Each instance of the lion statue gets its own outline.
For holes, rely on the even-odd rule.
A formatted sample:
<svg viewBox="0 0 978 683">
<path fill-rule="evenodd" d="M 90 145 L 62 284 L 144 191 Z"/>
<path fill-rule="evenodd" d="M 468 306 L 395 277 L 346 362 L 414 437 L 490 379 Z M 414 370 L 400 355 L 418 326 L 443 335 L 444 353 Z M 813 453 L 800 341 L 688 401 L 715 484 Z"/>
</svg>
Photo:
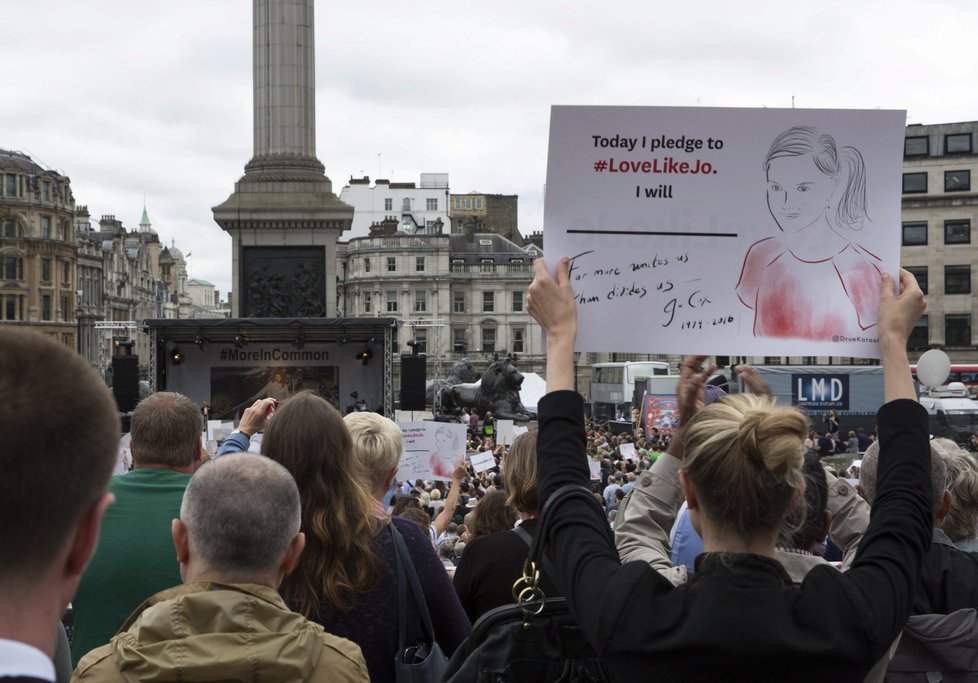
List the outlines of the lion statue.
<svg viewBox="0 0 978 683">
<path fill-rule="evenodd" d="M 519 393 L 524 377 L 516 368 L 511 357 L 495 359 L 482 377 L 480 384 L 468 383 L 457 384 L 447 389 L 444 400 L 445 404 L 457 408 L 466 407 L 473 408 L 483 415 L 489 410 L 498 419 L 525 421 L 531 418 L 521 401 Z"/>
<path fill-rule="evenodd" d="M 426 402 L 430 404 L 434 403 L 435 396 L 440 392 L 442 405 L 446 405 L 446 391 L 452 386 L 464 383 L 474 383 L 479 379 L 479 375 L 471 362 L 467 359 L 461 359 L 454 364 L 448 377 L 443 379 L 439 379 L 429 380 L 426 384 Z"/>
</svg>

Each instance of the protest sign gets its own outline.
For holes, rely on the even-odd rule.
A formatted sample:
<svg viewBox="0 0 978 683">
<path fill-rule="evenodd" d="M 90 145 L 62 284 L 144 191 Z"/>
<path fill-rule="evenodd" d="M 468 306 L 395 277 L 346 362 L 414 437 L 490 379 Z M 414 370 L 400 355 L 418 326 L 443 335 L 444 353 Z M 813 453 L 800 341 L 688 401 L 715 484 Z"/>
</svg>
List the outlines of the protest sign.
<svg viewBox="0 0 978 683">
<path fill-rule="evenodd" d="M 501 445 L 510 445 L 514 437 L 512 433 L 514 422 L 513 420 L 496 420 L 496 429 L 497 443 Z"/>
<path fill-rule="evenodd" d="M 491 451 L 486 451 L 472 454 L 470 458 L 474 472 L 478 474 L 486 471 L 492 468 L 496 465 L 495 458 Z"/>
<path fill-rule="evenodd" d="M 402 445 L 403 451 L 397 476 L 399 481 L 421 479 L 451 481 L 454 470 L 465 458 L 466 426 L 454 423 L 426 422 L 403 422 L 398 423 L 402 433 Z"/>
<path fill-rule="evenodd" d="M 905 111 L 887 111 L 556 106 L 552 108 L 544 227 L 548 266 L 553 270 L 559 257 L 571 257 L 571 282 L 578 305 L 577 351 L 600 351 L 758 355 L 810 355 L 878 357 L 876 317 L 880 271 L 897 275 L 899 260 L 902 158 Z M 628 320 L 629 334 L 620 334 L 620 321 Z"/>
<path fill-rule="evenodd" d="M 636 460 L 637 458 L 635 447 L 634 443 L 623 443 L 619 445 L 619 452 L 622 458 L 630 460 Z"/>
<path fill-rule="evenodd" d="M 642 424 L 647 437 L 651 435 L 654 428 L 662 431 L 670 431 L 678 425 L 679 416 L 676 396 L 672 394 L 647 394 L 643 397 L 642 418 Z"/>
<path fill-rule="evenodd" d="M 600 463 L 589 459 L 590 480 L 597 481 L 601 479 L 600 468 Z"/>
</svg>

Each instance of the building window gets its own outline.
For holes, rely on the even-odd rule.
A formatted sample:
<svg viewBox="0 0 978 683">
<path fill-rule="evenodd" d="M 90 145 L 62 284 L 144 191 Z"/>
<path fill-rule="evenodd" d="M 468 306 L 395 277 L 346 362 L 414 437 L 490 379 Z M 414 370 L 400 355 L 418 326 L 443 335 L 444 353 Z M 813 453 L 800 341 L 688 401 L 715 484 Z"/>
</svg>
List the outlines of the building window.
<svg viewBox="0 0 978 683">
<path fill-rule="evenodd" d="M 907 343 L 908 349 L 915 350 L 928 348 L 929 344 L 929 334 L 928 315 L 925 314 L 920 317 L 912 330 Z"/>
<path fill-rule="evenodd" d="M 41 185 L 42 195 L 42 201 L 50 201 L 50 192 L 51 186 L 50 181 L 43 181 Z"/>
<path fill-rule="evenodd" d="M 436 220 L 426 220 L 425 227 L 426 233 L 431 234 L 439 234 L 437 229 L 438 223 Z"/>
<path fill-rule="evenodd" d="M 479 210 L 483 209 L 484 204 L 484 200 L 481 198 L 477 198 L 475 201 L 475 207 L 478 211 Z"/>
<path fill-rule="evenodd" d="M 451 272 L 460 273 L 465 272 L 465 266 L 464 259 L 452 259 L 451 264 Z"/>
<path fill-rule="evenodd" d="M 927 245 L 927 222 L 923 221 L 918 221 L 914 222 L 904 222 L 902 225 L 902 244 L 906 246 Z"/>
<path fill-rule="evenodd" d="M 387 268 L 387 272 L 396 272 L 396 257 L 387 257 L 386 264 Z"/>
<path fill-rule="evenodd" d="M 944 176 L 944 192 L 966 191 L 970 190 L 970 170 L 956 170 L 952 171 L 945 171 Z"/>
<path fill-rule="evenodd" d="M 495 264 L 493 259 L 485 258 L 480 260 L 480 272 L 485 273 L 495 273 Z"/>
<path fill-rule="evenodd" d="M 958 134 L 947 134 L 944 136 L 945 148 L 945 154 L 962 153 L 970 153 L 972 149 L 971 133 L 960 133 Z"/>
<path fill-rule="evenodd" d="M 366 291 L 362 293 L 363 311 L 365 313 L 372 313 L 372 292 Z"/>
<path fill-rule="evenodd" d="M 67 321 L 71 319 L 71 297 L 66 295 L 61 297 L 61 311 L 60 320 Z"/>
<path fill-rule="evenodd" d="M 4 257 L 4 278 L 8 280 L 23 280 L 23 259 L 16 257 Z"/>
<path fill-rule="evenodd" d="M 386 291 L 386 311 L 389 313 L 396 313 L 398 310 L 398 295 L 397 291 Z"/>
<path fill-rule="evenodd" d="M 23 237 L 23 230 L 20 224 L 14 220 L 8 219 L 3 222 L 3 236 L 8 238 Z"/>
<path fill-rule="evenodd" d="M 948 265 L 944 267 L 945 273 L 945 281 L 944 294 L 970 294 L 971 290 L 971 265 Z"/>
<path fill-rule="evenodd" d="M 416 290 L 414 300 L 414 312 L 419 313 L 427 312 L 427 292 L 423 290 Z"/>
<path fill-rule="evenodd" d="M 5 312 L 5 320 L 17 320 L 17 295 L 6 295 L 4 308 Z"/>
<path fill-rule="evenodd" d="M 427 329 L 416 329 L 414 333 L 414 340 L 416 343 L 415 350 L 419 353 L 427 353 Z"/>
<path fill-rule="evenodd" d="M 41 237 L 45 239 L 50 239 L 51 235 L 51 221 L 50 217 L 41 217 Z"/>
<path fill-rule="evenodd" d="M 50 321 L 52 313 L 51 308 L 52 303 L 50 295 L 42 295 L 42 321 Z"/>
<path fill-rule="evenodd" d="M 5 179 L 5 195 L 9 197 L 17 197 L 17 176 L 13 174 L 6 174 Z"/>
<path fill-rule="evenodd" d="M 905 138 L 904 157 L 921 156 L 927 156 L 929 153 L 929 136 L 910 136 Z"/>
<path fill-rule="evenodd" d="M 522 291 L 513 291 L 512 294 L 512 312 L 522 312 L 524 305 L 524 296 Z"/>
<path fill-rule="evenodd" d="M 429 211 L 438 211 L 438 198 L 426 198 L 426 209 Z"/>
<path fill-rule="evenodd" d="M 919 267 L 906 267 L 905 269 L 914 276 L 920 288 L 924 294 L 928 294 L 928 270 L 927 266 L 921 266 Z"/>
<path fill-rule="evenodd" d="M 966 219 L 960 219 L 958 220 L 946 220 L 944 225 L 945 233 L 944 240 L 946 244 L 968 244 L 971 242 L 970 233 L 970 220 Z"/>
<path fill-rule="evenodd" d="M 483 294 L 483 299 L 482 312 L 494 312 L 494 292 L 490 291 L 484 291 Z"/>
<path fill-rule="evenodd" d="M 525 328 L 519 327 L 512 329 L 512 351 L 515 353 L 525 353 Z"/>
<path fill-rule="evenodd" d="M 42 259 L 41 266 L 41 280 L 44 282 L 51 282 L 52 278 L 52 267 L 51 259 Z"/>
<path fill-rule="evenodd" d="M 364 260 L 364 272 L 368 273 L 371 272 L 371 258 L 369 257 L 365 257 Z"/>
<path fill-rule="evenodd" d="M 464 208 L 467 210 L 472 210 L 473 206 L 471 198 L 466 198 L 464 201 Z"/>
<path fill-rule="evenodd" d="M 406 197 L 402 199 L 402 212 L 411 212 L 411 202 L 412 202 L 411 198 Z"/>
<path fill-rule="evenodd" d="M 385 198 L 384 201 L 384 210 L 387 211 L 392 211 L 393 209 L 393 199 L 391 198 Z"/>
<path fill-rule="evenodd" d="M 465 353 L 467 350 L 466 337 L 466 333 L 465 329 L 459 328 L 453 328 L 452 335 L 453 333 L 453 352 L 458 353 Z"/>
<path fill-rule="evenodd" d="M 482 352 L 495 352 L 496 348 L 496 327 L 482 327 Z"/>
<path fill-rule="evenodd" d="M 417 256 L 416 259 L 416 272 L 423 272 L 426 270 L 425 265 L 425 256 Z"/>
<path fill-rule="evenodd" d="M 971 318 L 970 314 L 945 315 L 945 345 L 949 347 L 963 347 L 971 345 Z"/>
<path fill-rule="evenodd" d="M 457 291 L 453 293 L 453 313 L 464 313 L 466 309 L 466 297 L 464 292 Z"/>
<path fill-rule="evenodd" d="M 903 193 L 927 193 L 927 172 L 918 172 L 916 173 L 903 173 Z"/>
<path fill-rule="evenodd" d="M 64 261 L 62 264 L 62 281 L 61 279 L 62 286 L 70 286 L 70 262 Z"/>
</svg>

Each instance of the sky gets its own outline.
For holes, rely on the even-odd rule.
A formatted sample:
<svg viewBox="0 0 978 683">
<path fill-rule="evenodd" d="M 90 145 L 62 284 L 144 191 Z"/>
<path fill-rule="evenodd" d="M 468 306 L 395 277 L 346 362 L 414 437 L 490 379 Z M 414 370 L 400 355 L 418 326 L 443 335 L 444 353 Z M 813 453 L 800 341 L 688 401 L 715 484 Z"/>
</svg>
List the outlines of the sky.
<svg viewBox="0 0 978 683">
<path fill-rule="evenodd" d="M 496 0 L 491 3 L 440 0 L 347 2 L 317 0 L 316 11 L 317 151 L 337 194 L 352 176 L 417 182 L 421 172 L 448 172 L 452 191 L 519 194 L 519 228 L 525 234 L 542 228 L 550 105 L 557 104 L 759 107 L 906 109 L 910 124 L 978 120 L 977 60 L 969 56 L 978 20 L 978 4 L 964 0 L 726 1 L 609 0 L 603 4 L 578 0 Z M 109 213 L 136 229 L 145 203 L 155 231 L 190 255 L 190 276 L 213 281 L 224 296 L 231 283 L 231 238 L 213 222 L 211 207 L 227 199 L 252 154 L 251 4 L 243 0 L 94 0 L 90 2 L 0 0 L 0 65 L 0 148 L 18 150 L 70 177 L 77 204 L 87 206 L 94 219 Z"/>
</svg>

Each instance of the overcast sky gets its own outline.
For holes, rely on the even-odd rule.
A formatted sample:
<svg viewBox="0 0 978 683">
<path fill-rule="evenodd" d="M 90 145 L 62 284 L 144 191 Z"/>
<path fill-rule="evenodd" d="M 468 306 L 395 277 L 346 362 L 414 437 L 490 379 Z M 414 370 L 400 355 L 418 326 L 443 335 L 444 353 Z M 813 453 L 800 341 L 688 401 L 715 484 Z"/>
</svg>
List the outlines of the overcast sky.
<svg viewBox="0 0 978 683">
<path fill-rule="evenodd" d="M 978 92 L 973 48 L 978 4 L 966 0 L 786 2 L 706 0 L 678 3 L 661 1 L 499 0 L 489 3 L 438 0 L 316 3 L 317 150 L 337 194 L 352 175 L 416 182 L 421 172 L 449 172 L 452 191 L 519 194 L 522 233 L 541 228 L 550 104 L 790 107 L 794 96 L 797 107 L 906 109 L 912 124 L 978 120 Z M 213 222 L 211 208 L 228 197 L 252 153 L 251 3 L 244 0 L 95 0 L 91 2 L 0 0 L 0 147 L 22 151 L 70 177 L 77 204 L 87 204 L 93 218 L 112 213 L 131 229 L 139 224 L 144 194 L 153 226 L 168 245 L 172 238 L 190 259 L 191 276 L 212 280 L 224 294 L 231 283 L 230 238 Z"/>
</svg>

